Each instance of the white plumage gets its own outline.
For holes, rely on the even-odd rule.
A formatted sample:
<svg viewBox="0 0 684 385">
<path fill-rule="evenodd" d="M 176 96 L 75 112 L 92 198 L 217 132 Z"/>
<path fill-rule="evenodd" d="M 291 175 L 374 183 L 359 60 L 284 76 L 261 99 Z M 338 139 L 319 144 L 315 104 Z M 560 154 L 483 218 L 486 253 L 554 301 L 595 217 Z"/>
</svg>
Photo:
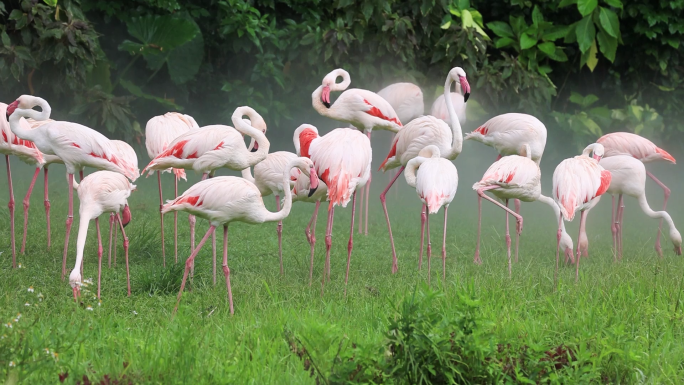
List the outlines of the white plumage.
<svg viewBox="0 0 684 385">
<path fill-rule="evenodd" d="M 471 139 L 495 148 L 501 156 L 513 155 L 518 154 L 522 147 L 527 143 L 530 147 L 532 160 L 539 164 L 546 144 L 547 132 L 543 123 L 536 118 L 530 115 L 517 113 L 508 113 L 493 117 L 478 128 L 465 136 L 465 140 Z"/>
</svg>

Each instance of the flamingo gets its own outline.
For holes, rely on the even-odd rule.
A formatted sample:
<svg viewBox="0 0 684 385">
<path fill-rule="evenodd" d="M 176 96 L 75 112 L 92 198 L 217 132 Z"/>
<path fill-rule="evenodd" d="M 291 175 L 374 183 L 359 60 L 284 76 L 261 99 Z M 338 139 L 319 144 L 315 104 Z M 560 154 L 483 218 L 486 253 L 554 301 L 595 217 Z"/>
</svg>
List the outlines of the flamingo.
<svg viewBox="0 0 684 385">
<path fill-rule="evenodd" d="M 461 125 L 466 124 L 466 109 L 467 97 L 464 92 L 449 92 L 449 98 L 458 118 Z M 442 94 L 436 99 L 432 105 L 430 113 L 433 116 L 446 122 L 450 119 L 450 117 L 447 104 L 445 102 L 446 98 L 446 94 Z"/>
<path fill-rule="evenodd" d="M 310 159 L 302 158 L 296 158 L 290 162 L 281 176 L 281 182 L 284 193 L 283 205 L 282 209 L 274 213 L 268 211 L 265 207 L 258 187 L 245 179 L 231 176 L 217 177 L 199 182 L 191 187 L 180 196 L 164 205 L 162 209 L 163 214 L 172 211 L 186 211 L 210 221 L 210 228 L 185 263 L 185 270 L 174 313 L 176 312 L 182 295 L 189 271 L 195 258 L 210 235 L 215 232 L 216 227 L 223 225 L 224 235 L 223 266 L 230 306 L 230 314 L 234 313 L 232 294 L 230 282 L 230 271 L 227 264 L 227 243 L 228 225 L 234 221 L 256 224 L 280 221 L 289 215 L 292 204 L 292 195 L 289 188 L 291 169 L 297 167 L 304 173 L 310 175 L 312 188 L 314 191 L 317 183 L 317 176 L 314 164 Z"/>
<path fill-rule="evenodd" d="M 66 232 L 62 271 L 62 280 L 66 273 L 66 258 L 69 242 L 69 237 L 73 220 L 73 177 L 77 170 L 82 176 L 84 167 L 92 167 L 96 169 L 117 172 L 133 180 L 135 179 L 135 172 L 132 166 L 116 155 L 113 147 L 108 139 L 98 132 L 80 124 L 61 121 L 54 121 L 46 123 L 33 129 L 22 127 L 19 121 L 22 117 L 37 120 L 45 120 L 49 118 L 51 109 L 47 101 L 41 98 L 28 95 L 22 95 L 14 102 L 9 105 L 7 110 L 11 131 L 21 139 L 33 141 L 40 152 L 58 156 L 65 164 L 68 176 L 69 209 L 66 224 Z M 41 112 L 32 109 L 37 106 L 41 108 Z"/>
<path fill-rule="evenodd" d="M 399 119 L 397 113 L 389 102 L 377 94 L 363 89 L 347 89 L 351 82 L 349 73 L 343 69 L 335 69 L 324 77 L 322 84 L 312 94 L 312 105 L 319 114 L 342 122 L 346 122 L 364 132 L 370 140 L 373 129 L 387 130 L 396 133 L 402 128 L 402 123 Z M 332 105 L 330 101 L 330 94 L 334 91 L 344 91 Z M 366 184 L 365 195 L 369 197 L 372 175 Z M 365 215 L 367 224 L 368 213 L 368 197 L 366 199 Z M 337 77 L 342 77 L 342 83 L 336 83 Z M 365 231 L 367 235 L 367 225 Z"/>
<path fill-rule="evenodd" d="M 143 173 L 149 170 L 165 170 L 170 168 L 183 169 L 192 169 L 203 174 L 202 180 L 207 178 L 220 168 L 227 168 L 238 171 L 253 166 L 266 158 L 270 147 L 270 143 L 264 133 L 266 129 L 266 124 L 261 116 L 253 109 L 249 107 L 238 107 L 234 112 L 231 118 L 235 128 L 223 125 L 214 125 L 206 126 L 198 130 L 192 130 L 178 137 L 163 151 L 146 166 Z M 194 229 L 196 220 L 191 212 L 189 216 L 191 239 L 191 250 L 195 250 Z M 242 135 L 250 136 L 254 142 L 251 150 L 246 147 Z M 216 283 L 216 267 L 214 255 L 213 279 Z M 249 120 L 242 120 L 243 115 L 248 115 Z M 211 240 L 215 246 L 215 234 Z"/>
<path fill-rule="evenodd" d="M 112 140 L 110 141 L 119 157 L 133 166 L 135 178 L 140 177 L 140 172 L 139 172 L 137 155 L 134 149 L 126 142 L 118 140 Z M 111 211 L 109 221 L 109 242 L 108 265 L 111 269 L 112 245 L 117 243 L 116 236 L 118 232 L 114 227 L 114 241 L 112 244 L 112 232 L 113 226 L 116 222 L 116 216 L 114 212 Z M 114 263 L 116 267 L 116 247 L 114 253 Z"/>
<path fill-rule="evenodd" d="M 345 283 L 345 293 L 348 280 L 351 254 L 353 249 L 353 241 L 356 189 L 369 181 L 372 152 L 369 139 L 357 130 L 348 128 L 337 128 L 323 136 L 319 136 L 317 128 L 311 125 L 303 124 L 295 130 L 293 139 L 297 155 L 310 158 L 314 163 L 317 173 L 328 188 L 327 197 L 329 201 L 328 210 L 328 218 L 325 241 L 326 245 L 326 261 L 323 273 L 322 288 L 322 295 L 326 276 L 330 276 L 330 251 L 332 244 L 332 228 L 334 216 L 334 207 L 338 205 L 345 207 L 353 197 L 351 222 Z"/>
<path fill-rule="evenodd" d="M 440 208 L 444 207 L 444 221 L 442 250 L 443 270 L 443 282 L 446 283 L 446 236 L 448 207 L 456 194 L 458 183 L 458 174 L 455 165 L 450 161 L 440 157 L 440 149 L 435 145 L 430 145 L 421 150 L 418 156 L 409 161 L 404 172 L 405 179 L 409 186 L 416 188 L 416 192 L 423 203 L 423 210 L 430 214 L 436 214 Z M 428 284 L 430 280 L 430 269 L 431 251 L 429 221 L 427 221 L 428 235 Z M 422 255 L 423 241 L 421 228 L 421 259 L 419 265 L 422 261 Z"/>
<path fill-rule="evenodd" d="M 645 163 L 660 161 L 666 161 L 676 165 L 675 158 L 649 140 L 638 135 L 626 132 L 617 132 L 604 135 L 596 141 L 603 145 L 605 150 L 605 158 L 612 157 L 618 155 L 629 155 Z M 670 189 L 653 175 L 649 170 L 645 173 L 657 184 L 663 189 L 664 195 L 664 200 L 662 210 L 666 209 L 668 199 L 670 195 Z M 664 219 L 660 219 L 655 245 L 656 252 L 662 257 L 662 249 L 660 243 L 661 231 Z M 619 194 L 618 203 L 618 210 L 620 213 L 620 222 L 624 206 L 622 200 L 622 194 Z"/>
<path fill-rule="evenodd" d="M 163 115 L 153 117 L 147 122 L 145 130 L 145 143 L 148 155 L 152 160 L 168 148 L 168 145 L 179 136 L 193 129 L 198 129 L 199 127 L 196 122 L 191 116 L 173 112 L 169 112 Z M 171 171 L 175 176 L 175 198 L 178 193 L 178 180 L 181 178 L 186 179 L 185 170 L 172 168 L 164 170 L 157 170 L 158 183 L 160 202 L 160 211 L 164 203 L 162 194 L 161 179 L 161 173 Z M 177 213 L 174 213 L 174 255 L 176 264 L 178 259 L 177 234 Z M 160 213 L 161 226 L 162 250 L 163 262 L 165 267 L 165 257 L 164 224 L 163 217 Z"/>
<path fill-rule="evenodd" d="M 560 208 L 562 216 L 559 218 L 558 245 L 560 245 L 561 227 L 563 220 L 572 221 L 576 212 L 581 211 L 578 245 L 575 258 L 576 268 L 576 280 L 577 282 L 582 247 L 581 245 L 585 227 L 587 211 L 594 207 L 599 201 L 602 194 L 607 191 L 611 183 L 611 172 L 604 169 L 599 163 L 604 154 L 604 147 L 598 143 L 593 143 L 586 147 L 581 155 L 566 159 L 557 166 L 553 175 L 553 198 Z M 559 261 L 557 247 L 556 260 L 556 268 L 555 275 L 557 275 Z"/>
<path fill-rule="evenodd" d="M 69 283 L 72 288 L 76 302 L 80 293 L 82 263 L 89 222 L 94 218 L 97 232 L 98 246 L 98 269 L 97 298 L 100 299 L 101 274 L 103 251 L 99 222 L 99 215 L 108 212 L 115 213 L 123 235 L 123 244 L 125 252 L 128 296 L 131 295 L 128 255 L 129 241 L 123 228 L 131 221 L 131 214 L 128 204 L 127 199 L 136 188 L 128 179 L 119 173 L 108 171 L 98 171 L 87 176 L 80 183 L 73 183 L 74 189 L 76 189 L 80 200 L 79 213 L 80 220 L 77 241 L 77 252 L 75 266 L 69 276 Z"/>
<path fill-rule="evenodd" d="M 557 219 L 560 219 L 560 209 L 552 199 L 541 194 L 541 173 L 538 165 L 531 159 L 531 152 L 529 144 L 525 144 L 520 151 L 520 155 L 511 155 L 502 157 L 490 166 L 480 181 L 474 184 L 473 189 L 478 193 L 478 227 L 477 244 L 473 263 L 481 264 L 479 252 L 481 229 L 482 198 L 489 200 L 506 211 L 506 238 L 509 277 L 511 273 L 511 238 L 509 232 L 508 215 L 512 215 L 517 219 L 516 232 L 516 263 L 518 258 L 519 237 L 523 228 L 523 220 L 522 216 L 508 208 L 508 199 L 519 199 L 526 202 L 539 201 L 548 205 L 553 209 Z M 566 255 L 571 255 L 573 246 L 570 238 L 562 226 L 562 233 L 559 233 Z M 499 199 L 505 201 L 505 206 L 484 193 L 489 190 Z"/>
<path fill-rule="evenodd" d="M 249 168 L 242 170 L 242 177 L 256 185 L 263 197 L 274 194 L 276 203 L 276 210 L 280 210 L 280 198 L 284 191 L 283 189 L 290 189 L 293 181 L 296 181 L 300 172 L 298 168 L 288 168 L 291 162 L 298 157 L 295 153 L 283 151 L 267 154 L 265 159 L 254 166 L 254 175 L 253 177 Z M 282 258 L 282 220 L 277 223 L 277 229 L 280 265 L 280 274 L 284 274 Z M 284 170 L 291 170 L 290 175 L 290 184 L 284 187 L 281 181 Z"/>
<path fill-rule="evenodd" d="M 546 144 L 547 132 L 543 123 L 533 116 L 525 114 L 515 113 L 508 113 L 493 117 L 475 130 L 465 136 L 465 140 L 471 139 L 495 148 L 499 154 L 499 158 L 509 155 L 519 155 L 523 145 L 529 144 L 531 152 L 531 158 L 535 163 L 539 164 Z"/>
<path fill-rule="evenodd" d="M 383 172 L 394 168 L 401 167 L 397 173 L 387 186 L 380 196 L 388 228 L 392 253 L 392 273 L 396 273 L 398 269 L 398 264 L 388 212 L 386 206 L 386 194 L 395 182 L 410 160 L 416 157 L 423 148 L 429 145 L 436 145 L 442 157 L 453 161 L 461 152 L 463 140 L 461 126 L 453 105 L 449 105 L 448 108 L 451 120 L 451 128 L 444 121 L 432 116 L 423 116 L 410 122 L 396 135 L 391 148 L 386 158 L 380 167 Z M 466 98 L 470 96 L 470 88 L 465 73 L 461 67 L 455 67 L 449 72 L 445 82 L 444 93 L 449 94 L 452 82 L 457 82 Z M 423 209 L 421 231 L 422 233 L 424 226 L 427 215 Z"/>
</svg>

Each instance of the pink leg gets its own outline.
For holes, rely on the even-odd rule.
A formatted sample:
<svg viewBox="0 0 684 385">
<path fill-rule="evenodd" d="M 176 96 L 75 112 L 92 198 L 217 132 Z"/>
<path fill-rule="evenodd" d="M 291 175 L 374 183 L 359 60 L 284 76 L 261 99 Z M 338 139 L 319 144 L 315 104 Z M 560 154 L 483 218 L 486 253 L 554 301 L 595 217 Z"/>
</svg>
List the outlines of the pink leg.
<svg viewBox="0 0 684 385">
<path fill-rule="evenodd" d="M 20 252 L 24 255 L 27 234 L 28 218 L 30 203 L 30 197 L 35 184 L 40 173 L 40 168 L 36 168 L 33 178 L 26 195 L 23 201 L 24 217 L 24 230 L 22 244 Z"/>
<path fill-rule="evenodd" d="M 314 256 L 314 252 L 316 240 L 315 235 L 316 221 L 319 208 L 321 202 L 317 200 L 314 212 L 308 226 L 305 231 L 306 235 L 311 247 L 310 270 L 310 287 L 312 283 L 313 268 Z"/>
<path fill-rule="evenodd" d="M 115 269 L 117 265 L 117 254 L 118 234 L 118 219 L 116 215 L 114 215 L 114 227 L 113 231 L 114 235 L 113 250 L 114 261 L 113 263 Z"/>
<path fill-rule="evenodd" d="M 212 270 L 213 276 L 213 284 L 216 285 L 216 269 L 217 265 L 216 264 L 217 258 L 216 248 L 217 250 L 216 243 L 216 235 L 215 231 L 212 235 L 212 260 L 213 272 Z"/>
<path fill-rule="evenodd" d="M 189 220 L 190 228 L 191 246 L 191 250 L 195 250 L 195 229 L 196 219 L 194 215 L 189 215 L 188 220 Z M 194 277 L 194 259 L 193 259 L 191 268 L 191 272 L 190 274 L 191 278 Z M 204 173 L 201 179 L 201 181 L 202 181 L 206 180 L 209 175 L 208 173 Z"/>
<path fill-rule="evenodd" d="M 82 170 L 79 171 L 80 181 L 78 182 L 82 182 L 84 178 L 84 171 Z"/>
<path fill-rule="evenodd" d="M 428 239 L 427 247 L 427 251 L 428 271 L 428 285 L 430 285 L 431 277 L 431 241 L 430 236 L 429 215 L 429 206 L 427 211 L 426 209 L 426 213 L 427 241 Z"/>
<path fill-rule="evenodd" d="M 130 298 L 131 292 L 130 282 L 129 261 L 128 255 L 129 253 L 129 240 L 126 235 L 124 229 L 119 213 L 116 214 L 118 225 L 119 223 L 120 229 L 122 234 L 123 244 L 125 255 L 126 270 L 127 278 L 127 294 Z"/>
<path fill-rule="evenodd" d="M 506 212 L 506 229 L 505 238 L 507 249 L 508 267 L 509 273 L 509 277 L 511 277 L 511 238 L 509 232 L 509 214 L 507 210 Z M 508 199 L 506 199 L 505 202 L 505 206 L 508 207 Z"/>
<path fill-rule="evenodd" d="M 557 233 L 557 241 L 556 262 L 556 266 L 554 274 L 554 291 L 557 284 L 558 275 L 559 261 L 559 254 L 561 237 L 562 233 L 561 226 L 563 218 L 560 215 Z"/>
<path fill-rule="evenodd" d="M 277 232 L 279 249 L 280 271 L 281 275 L 284 275 L 284 273 L 282 255 L 282 229 L 283 225 L 282 220 L 278 222 L 277 227 Z M 277 211 L 280 211 L 280 199 L 279 195 L 275 196 Z"/>
<path fill-rule="evenodd" d="M 230 314 L 233 315 L 234 313 L 234 308 L 233 304 L 232 291 L 230 281 L 230 270 L 227 263 L 228 253 L 228 224 L 224 225 L 223 250 L 223 262 L 222 266 L 226 282 L 227 290 L 229 301 Z"/>
<path fill-rule="evenodd" d="M 47 228 L 47 246 L 49 250 L 51 243 L 51 230 L 50 211 L 50 207 L 51 207 L 49 199 L 48 186 L 48 168 L 46 165 L 44 168 L 44 205 L 46 214 Z"/>
<path fill-rule="evenodd" d="M 489 186 L 478 189 L 477 192 L 479 196 L 490 201 L 503 209 L 508 213 L 512 215 L 516 218 L 517 222 L 517 229 L 522 233 L 523 225 L 523 218 L 518 214 L 514 212 L 507 207 L 498 202 L 492 198 L 491 198 L 484 193 L 485 191 L 498 188 L 495 184 L 494 186 Z M 509 268 L 510 266 L 510 251 L 508 255 L 509 257 Z M 509 270 L 509 276 L 510 274 L 510 268 Z"/>
<path fill-rule="evenodd" d="M 177 311 L 182 295 L 186 281 L 194 259 L 208 239 L 210 234 L 214 232 L 216 226 L 211 225 L 204 237 L 201 240 L 196 249 L 193 250 L 190 256 L 187 260 L 185 264 L 185 269 L 180 290 L 177 299 L 177 303 L 173 311 L 174 316 Z M 225 236 L 227 237 L 227 232 L 224 231 Z"/>
<path fill-rule="evenodd" d="M 99 218 L 95 218 L 96 229 L 97 233 L 98 245 L 98 275 L 97 292 L 97 296 L 98 300 L 100 299 L 101 287 L 101 274 L 102 266 L 103 248 L 102 244 L 101 237 L 99 222 Z"/>
<path fill-rule="evenodd" d="M 581 256 L 581 251 L 578 246 L 578 249 L 576 255 L 576 283 L 578 280 L 578 275 L 579 267 Z M 580 228 L 579 233 L 581 234 L 584 230 L 584 225 L 585 221 L 584 217 L 586 216 L 586 211 L 582 211 L 581 213 L 580 224 Z M 579 235 L 578 237 L 578 245 L 579 243 Z"/>
<path fill-rule="evenodd" d="M 618 237 L 618 259 L 622 261 L 622 221 L 624 208 L 623 195 L 619 193 L 618 204 L 618 209 L 617 213 L 618 217 L 617 223 Z"/>
<path fill-rule="evenodd" d="M 329 275 L 328 270 L 329 263 L 330 253 L 332 242 L 332 228 L 334 216 L 334 207 L 329 207 L 328 212 L 328 220 L 325 239 L 326 253 L 325 265 L 323 271 L 322 287 L 321 292 L 321 296 L 323 296 L 324 290 L 324 286 L 326 279 L 326 275 Z"/>
<path fill-rule="evenodd" d="M 161 245 L 163 260 L 163 266 L 166 267 L 165 259 L 165 255 L 164 224 L 164 216 L 161 212 L 162 207 L 164 203 L 163 200 L 162 188 L 161 179 L 161 171 L 157 171 L 158 181 L 158 185 L 160 204 L 160 210 L 161 232 Z"/>
<path fill-rule="evenodd" d="M 178 211 L 174 211 L 174 251 L 175 263 L 178 263 L 178 244 L 177 240 L 178 234 Z M 175 183 L 174 198 L 177 198 L 178 194 L 178 177 L 174 177 Z"/>
<path fill-rule="evenodd" d="M 419 263 L 419 270 L 423 269 L 422 268 L 423 251 L 424 241 L 424 237 L 425 223 L 427 218 L 426 209 L 427 211 L 427 207 L 424 203 L 422 207 L 421 218 L 421 225 L 420 242 Z"/>
<path fill-rule="evenodd" d="M 111 261 L 112 251 L 112 233 L 115 215 L 114 217 L 114 213 L 110 213 L 109 222 L 109 241 L 108 262 L 108 267 L 111 268 L 111 264 L 112 260 Z"/>
<path fill-rule="evenodd" d="M 396 254 L 390 222 L 386 205 L 386 195 L 389 190 L 394 183 L 404 170 L 405 166 L 402 166 L 397 174 L 390 182 L 380 196 L 380 198 L 383 208 L 388 228 L 392 252 L 392 274 L 396 273 L 398 270 L 398 263 Z"/>
<path fill-rule="evenodd" d="M 66 274 L 66 261 L 69 243 L 70 232 L 73 221 L 73 186 L 74 174 L 68 174 L 68 197 L 69 201 L 68 210 L 68 215 L 66 221 L 66 231 L 64 248 L 63 255 L 62 279 L 63 281 Z"/>
<path fill-rule="evenodd" d="M 368 236 L 368 212 L 369 208 L 370 188 L 372 180 L 372 172 L 371 172 L 367 183 L 365 189 L 366 200 L 365 203 L 365 228 L 364 235 Z M 368 131 L 367 135 L 370 142 L 372 131 Z"/>
<path fill-rule="evenodd" d="M 615 197 L 616 196 L 612 195 L 612 201 L 611 224 L 611 230 L 613 241 L 613 250 L 614 262 L 617 262 L 617 221 L 615 201 Z"/>
<path fill-rule="evenodd" d="M 647 175 L 657 183 L 663 190 L 664 194 L 663 211 L 665 211 L 669 197 L 671 192 L 669 188 L 655 177 L 650 171 L 647 171 Z M 655 246 L 656 251 L 661 258 L 663 256 L 662 249 L 660 243 L 661 234 L 663 222 L 662 217 L 659 224 L 659 226 Z"/>
<path fill-rule="evenodd" d="M 476 264 L 481 265 L 482 263 L 479 250 L 480 250 L 481 227 L 482 209 L 482 198 L 478 193 L 478 224 L 477 241 L 475 253 L 473 262 Z"/>
<path fill-rule="evenodd" d="M 360 211 L 359 225 L 358 230 L 358 234 L 362 234 L 363 232 L 363 210 Z M 364 193 L 365 189 L 363 187 L 361 190 L 360 188 L 359 199 L 359 203 L 362 208 L 363 206 L 364 197 Z M 368 199 L 368 197 L 365 198 Z"/>
<path fill-rule="evenodd" d="M 445 286 L 446 284 L 446 238 L 447 222 L 447 218 L 448 206 L 444 206 L 444 217 L 443 238 L 442 252 L 443 266 L 443 282 Z"/>
<path fill-rule="evenodd" d="M 350 261 L 353 248 L 353 238 L 355 213 L 356 195 L 355 191 L 353 195 L 352 209 L 351 224 L 350 231 L 350 235 L 348 243 L 348 253 L 347 266 L 345 278 L 345 295 L 346 297 L 346 292 L 349 273 L 350 265 Z"/>
<path fill-rule="evenodd" d="M 518 261 L 519 243 L 520 231 L 516 224 L 516 238 L 515 259 L 516 264 Z M 520 214 L 521 201 L 518 199 L 514 199 L 515 213 Z"/>
<path fill-rule="evenodd" d="M 580 238 L 579 242 L 578 247 L 580 247 L 581 255 L 587 258 L 589 257 L 588 252 L 588 238 L 585 230 L 586 228 L 586 219 L 588 216 L 589 210 L 587 210 L 584 216 L 581 216 L 580 221 L 584 221 L 584 223 L 580 223 L 580 227 L 584 230 L 580 234 Z"/>
<path fill-rule="evenodd" d="M 7 170 L 9 190 L 9 201 L 8 206 L 10 214 L 10 225 L 11 237 L 12 259 L 12 267 L 16 269 L 16 255 L 15 240 L 14 217 L 15 201 L 14 199 L 12 182 L 9 157 L 7 154 L 5 157 L 7 166 Z"/>
</svg>

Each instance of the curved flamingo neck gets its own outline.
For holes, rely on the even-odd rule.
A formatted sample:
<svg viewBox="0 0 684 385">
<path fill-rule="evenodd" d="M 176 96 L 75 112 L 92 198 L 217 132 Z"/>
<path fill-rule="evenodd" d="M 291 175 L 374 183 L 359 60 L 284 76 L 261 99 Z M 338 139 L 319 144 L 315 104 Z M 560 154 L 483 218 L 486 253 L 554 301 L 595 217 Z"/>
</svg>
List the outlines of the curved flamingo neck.
<svg viewBox="0 0 684 385">
<path fill-rule="evenodd" d="M 242 178 L 252 183 L 255 183 L 255 179 L 252 174 L 251 169 L 250 167 L 249 167 L 242 170 L 241 173 Z"/>
<path fill-rule="evenodd" d="M 450 150 L 444 157 L 448 159 L 455 159 L 462 151 L 463 138 L 461 125 L 452 102 L 451 101 L 450 91 L 453 80 L 454 80 L 450 72 L 446 80 L 444 88 L 444 98 L 451 122 L 452 136 L 452 146 Z"/>
<path fill-rule="evenodd" d="M 404 169 L 404 173 L 405 179 L 408 185 L 416 189 L 417 177 L 417 172 L 419 167 L 428 159 L 422 156 L 417 156 L 409 161 Z"/>
<path fill-rule="evenodd" d="M 300 168 L 300 170 L 307 169 L 307 167 L 302 167 L 302 161 L 298 159 L 295 159 L 287 165 L 283 173 L 282 185 L 282 189 L 284 192 L 283 205 L 280 211 L 273 213 L 264 208 L 265 213 L 264 218 L 265 221 L 280 221 L 286 218 L 290 213 L 292 205 L 292 193 L 290 187 L 290 173 L 293 167 Z"/>
<path fill-rule="evenodd" d="M 23 98 L 29 98 L 29 101 L 31 108 L 16 108 L 15 110 L 9 118 L 10 130 L 21 139 L 28 140 L 35 142 L 37 138 L 43 136 L 43 132 L 39 131 L 42 126 L 35 129 L 25 128 L 20 123 L 20 118 L 31 118 L 37 121 L 42 121 L 50 119 L 51 107 L 44 99 L 35 97 L 23 96 Z M 36 106 L 40 106 L 42 111 L 37 111 L 32 108 Z"/>
<path fill-rule="evenodd" d="M 350 75 L 346 70 L 342 69 L 336 69 L 329 74 L 326 78 L 331 75 L 335 76 L 334 77 L 333 83 L 330 87 L 331 91 L 343 91 L 347 89 L 351 83 Z M 336 83 L 337 77 L 342 77 L 342 82 Z"/>
<path fill-rule="evenodd" d="M 232 121 L 237 131 L 254 139 L 258 145 L 257 151 L 253 152 L 247 151 L 246 157 L 248 164 L 253 165 L 263 160 L 267 155 L 270 148 L 270 143 L 263 132 L 253 127 L 254 123 L 249 124 L 241 118 L 245 115 L 249 116 L 250 122 L 263 122 L 263 119 L 256 111 L 249 107 L 238 107 L 232 116 Z"/>
</svg>

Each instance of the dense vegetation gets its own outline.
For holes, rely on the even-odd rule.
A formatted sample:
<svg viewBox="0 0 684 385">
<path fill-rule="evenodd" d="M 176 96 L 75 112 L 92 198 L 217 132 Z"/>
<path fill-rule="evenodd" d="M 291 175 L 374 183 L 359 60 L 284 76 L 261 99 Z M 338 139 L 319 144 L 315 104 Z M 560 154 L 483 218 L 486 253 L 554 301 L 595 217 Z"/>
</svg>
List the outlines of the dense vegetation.
<svg viewBox="0 0 684 385">
<path fill-rule="evenodd" d="M 353 85 L 375 90 L 398 80 L 415 81 L 423 87 L 427 106 L 440 91 L 447 69 L 458 64 L 466 70 L 473 86 L 473 105 L 482 107 L 487 116 L 507 111 L 524 111 L 537 115 L 549 124 L 554 124 L 579 143 L 607 132 L 626 129 L 669 141 L 684 129 L 684 67 L 680 45 L 684 28 L 684 0 L 638 0 L 623 4 L 620 0 L 573 0 L 551 1 L 503 0 L 424 0 L 416 1 L 336 0 L 332 2 L 313 0 L 121 0 L 11 0 L 0 3 L 0 79 L 3 85 L 0 95 L 5 103 L 23 92 L 43 95 L 56 105 L 55 113 L 127 137 L 138 135 L 147 118 L 167 110 L 180 110 L 199 117 L 200 123 L 219 122 L 238 105 L 251 105 L 276 124 L 300 124 L 294 117 L 310 113 L 309 96 L 325 73 L 341 65 L 351 72 Z"/>
</svg>

